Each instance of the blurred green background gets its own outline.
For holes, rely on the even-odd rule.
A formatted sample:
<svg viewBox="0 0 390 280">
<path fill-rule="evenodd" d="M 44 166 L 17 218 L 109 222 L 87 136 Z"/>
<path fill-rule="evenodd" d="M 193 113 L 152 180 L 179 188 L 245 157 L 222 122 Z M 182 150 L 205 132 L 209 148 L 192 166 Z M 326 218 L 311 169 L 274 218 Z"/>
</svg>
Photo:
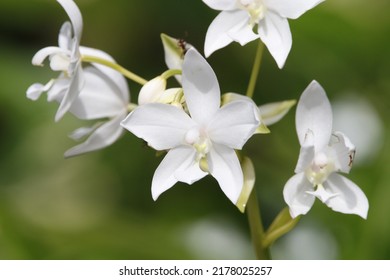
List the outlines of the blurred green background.
<svg viewBox="0 0 390 280">
<path fill-rule="evenodd" d="M 0 8 L 0 259 L 230 259 L 253 258 L 246 218 L 230 203 L 210 176 L 191 186 L 178 184 L 154 202 L 151 197 L 150 184 L 155 169 L 161 160 L 137 138 L 127 132 L 115 145 L 104 150 L 65 160 L 62 153 L 75 144 L 67 135 L 73 130 L 87 124 L 69 115 L 58 123 L 53 122 L 57 104 L 47 103 L 44 96 L 34 103 L 24 96 L 28 86 L 36 82 L 44 83 L 56 75 L 48 69 L 31 66 L 31 57 L 42 47 L 57 44 L 58 29 L 68 17 L 55 0 L 1 0 Z M 390 107 L 390 2 L 386 0 L 328 0 L 296 20 L 289 20 L 293 36 L 293 47 L 283 70 L 279 70 L 266 50 L 255 97 L 258 104 L 288 99 L 297 99 L 308 84 L 315 78 L 326 90 L 334 108 L 335 126 L 350 136 L 358 148 L 355 165 L 348 177 L 361 187 L 369 199 L 370 208 L 367 220 L 334 212 L 318 201 L 308 215 L 303 217 L 295 230 L 276 242 L 272 248 L 273 258 L 286 259 L 390 259 L 390 148 L 388 115 Z M 101 49 L 109 53 L 122 65 L 148 79 L 152 78 L 166 69 L 159 34 L 163 33 L 186 40 L 202 51 L 205 33 L 216 13 L 200 1 L 167 0 L 163 1 L 117 0 L 77 0 L 84 18 L 83 45 Z M 295 107 L 282 121 L 271 127 L 272 134 L 252 137 L 245 149 L 254 161 L 257 175 L 257 185 L 264 221 L 267 226 L 285 205 L 282 195 L 283 185 L 293 174 L 299 150 L 294 121 Z M 245 92 L 257 43 L 241 47 L 235 43 L 212 55 L 209 60 L 217 75 L 222 91 Z M 136 101 L 139 86 L 129 82 L 132 98 Z"/>
</svg>

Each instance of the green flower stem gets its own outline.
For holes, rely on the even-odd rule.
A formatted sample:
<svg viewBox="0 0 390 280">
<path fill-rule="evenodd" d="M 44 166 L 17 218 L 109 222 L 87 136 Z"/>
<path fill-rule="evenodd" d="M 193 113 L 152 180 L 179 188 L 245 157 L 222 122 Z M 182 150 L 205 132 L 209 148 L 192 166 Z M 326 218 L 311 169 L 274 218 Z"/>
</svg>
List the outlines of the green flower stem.
<svg viewBox="0 0 390 280">
<path fill-rule="evenodd" d="M 97 57 L 85 55 L 86 56 L 82 56 L 82 61 L 84 62 L 97 63 L 111 68 L 117 71 L 122 74 L 129 79 L 141 85 L 147 84 L 147 80 L 146 80 L 139 76 L 126 69 L 118 64 L 114 62 Z"/>
<path fill-rule="evenodd" d="M 251 98 L 253 97 L 254 92 L 257 80 L 259 74 L 263 51 L 264 49 L 264 45 L 262 41 L 261 40 L 257 40 L 259 41 L 254 62 L 250 79 L 247 90 L 246 95 L 247 96 Z"/>
<path fill-rule="evenodd" d="M 257 259 L 262 260 L 267 260 L 271 259 L 269 249 L 265 246 L 264 241 L 265 234 L 262 222 L 259 205 L 257 197 L 255 187 L 252 191 L 247 203 L 246 208 L 251 235 L 252 242 L 255 250 Z"/>
<path fill-rule="evenodd" d="M 171 77 L 176 75 L 180 75 L 182 74 L 182 70 L 178 69 L 170 69 L 161 74 L 161 77 L 165 79 L 167 79 Z"/>
</svg>

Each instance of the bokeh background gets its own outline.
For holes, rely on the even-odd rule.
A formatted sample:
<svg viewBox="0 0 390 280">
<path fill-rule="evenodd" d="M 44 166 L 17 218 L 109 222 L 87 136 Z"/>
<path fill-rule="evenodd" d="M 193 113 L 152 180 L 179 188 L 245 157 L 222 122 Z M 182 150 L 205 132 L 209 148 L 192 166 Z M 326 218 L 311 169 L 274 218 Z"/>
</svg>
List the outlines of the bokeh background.
<svg viewBox="0 0 390 280">
<path fill-rule="evenodd" d="M 55 0 L 0 0 L 0 259 L 230 259 L 253 258 L 246 216 L 230 203 L 210 176 L 191 186 L 178 184 L 154 202 L 150 192 L 151 179 L 160 159 L 137 138 L 127 132 L 115 145 L 101 151 L 65 160 L 62 153 L 75 144 L 67 135 L 76 128 L 90 124 L 68 115 L 58 123 L 53 122 L 57 104 L 47 103 L 44 96 L 34 103 L 25 97 L 26 88 L 34 82 L 45 82 L 54 76 L 48 67 L 40 68 L 31 66 L 31 57 L 42 47 L 56 45 L 58 30 L 67 17 Z M 390 2 L 386 0 L 328 0 L 296 20 L 289 21 L 293 36 L 293 47 L 283 70 L 279 70 L 266 50 L 254 99 L 259 104 L 288 99 L 298 99 L 305 87 L 315 78 L 326 90 L 333 106 L 335 126 L 350 136 L 357 146 L 356 164 L 348 177 L 361 187 L 369 199 L 370 208 L 367 220 L 334 212 L 318 201 L 292 232 L 276 242 L 272 248 L 273 257 L 280 259 L 390 259 L 390 148 L 388 115 L 390 107 Z M 167 0 L 161 1 L 123 0 L 76 0 L 84 17 L 83 45 L 101 49 L 109 53 L 122 65 L 148 79 L 158 76 L 165 68 L 160 32 L 186 40 L 202 51 L 207 26 L 217 14 L 200 1 Z M 272 134 L 254 136 L 245 148 L 255 164 L 258 192 L 264 221 L 267 226 L 285 205 L 282 196 L 283 185 L 292 176 L 299 150 L 295 129 L 294 108 L 283 120 L 271 127 Z M 234 44 L 213 54 L 209 60 L 217 75 L 223 92 L 245 92 L 257 43 L 251 43 L 244 47 Z M 140 86 L 129 82 L 132 98 L 136 100 Z"/>
</svg>

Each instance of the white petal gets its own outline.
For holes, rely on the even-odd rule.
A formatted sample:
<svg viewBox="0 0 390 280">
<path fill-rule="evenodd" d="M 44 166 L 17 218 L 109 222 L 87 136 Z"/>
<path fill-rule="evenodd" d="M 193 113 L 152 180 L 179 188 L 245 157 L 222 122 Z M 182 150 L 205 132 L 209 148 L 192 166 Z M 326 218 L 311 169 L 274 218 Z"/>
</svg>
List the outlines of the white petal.
<svg viewBox="0 0 390 280">
<path fill-rule="evenodd" d="M 94 131 L 85 142 L 70 149 L 65 152 L 64 157 L 70 157 L 93 151 L 104 148 L 114 143 L 122 134 L 124 130 L 120 125 L 121 120 L 126 116 L 124 115 L 120 115 L 115 118 L 103 124 Z"/>
<path fill-rule="evenodd" d="M 61 73 L 57 79 L 54 79 L 53 85 L 52 86 L 47 93 L 47 101 L 50 102 L 55 101 L 59 103 L 61 103 L 61 101 L 68 90 L 71 80 L 62 73 Z"/>
<path fill-rule="evenodd" d="M 191 165 L 187 168 L 184 170 L 179 170 L 174 173 L 175 176 L 178 181 L 186 183 L 190 185 L 206 176 L 208 173 L 205 172 L 200 169 L 198 161 L 193 161 Z"/>
<path fill-rule="evenodd" d="M 127 117 L 121 124 L 125 128 L 138 137 L 144 139 L 152 147 L 157 150 L 164 150 L 176 147 L 183 143 L 187 131 L 196 125 L 193 121 L 182 109 L 169 105 L 157 103 L 150 103 L 138 107 L 131 113 Z"/>
<path fill-rule="evenodd" d="M 220 106 L 220 90 L 216 75 L 208 63 L 196 50 L 192 48 L 186 54 L 184 58 L 182 73 L 182 82 L 185 98 L 191 117 L 198 123 L 204 124 L 211 120 Z"/>
<path fill-rule="evenodd" d="M 332 128 L 332 111 L 331 106 L 324 90 L 316 81 L 312 81 L 308 87 L 304 91 L 301 96 L 297 106 L 296 117 L 296 127 L 299 140 L 301 147 L 307 139 L 308 133 L 312 134 L 316 153 L 320 151 L 327 146 L 330 140 Z"/>
<path fill-rule="evenodd" d="M 237 28 L 234 28 L 229 31 L 228 34 L 233 40 L 239 43 L 243 46 L 250 42 L 259 38 L 259 35 L 253 32 L 253 26 L 249 25 L 247 21 L 241 22 L 241 26 L 237 26 Z"/>
<path fill-rule="evenodd" d="M 206 34 L 204 50 L 206 57 L 210 56 L 213 52 L 226 46 L 232 42 L 233 40 L 231 36 L 229 36 L 229 31 L 240 26 L 249 21 L 249 16 L 247 12 L 242 10 L 236 10 L 232 11 L 223 11 L 213 20 L 208 29 Z"/>
<path fill-rule="evenodd" d="M 313 195 L 306 193 L 314 190 L 312 184 L 308 181 L 303 173 L 298 173 L 292 177 L 288 180 L 284 187 L 283 194 L 285 202 L 288 204 L 292 218 L 302 215 L 306 214 L 311 208 L 316 198 Z"/>
<path fill-rule="evenodd" d="M 153 177 L 152 184 L 152 196 L 154 200 L 155 200 L 164 192 L 173 186 L 178 180 L 175 174 L 186 169 L 194 164 L 196 155 L 196 151 L 193 147 L 189 146 L 180 146 L 170 150 L 158 167 L 155 172 Z"/>
<path fill-rule="evenodd" d="M 312 162 L 314 158 L 315 153 L 314 152 L 314 146 L 302 146 L 300 150 L 300 152 L 297 164 L 294 171 L 295 173 L 299 173 L 305 171 L 309 166 Z"/>
<path fill-rule="evenodd" d="M 93 66 L 101 71 L 106 75 L 119 87 L 122 97 L 121 97 L 123 101 L 128 103 L 130 99 L 130 97 L 129 99 L 130 94 L 127 82 L 125 78 L 119 72 L 112 69 L 106 66 L 96 63 L 92 63 Z M 97 49 L 86 47 L 80 46 L 80 51 L 81 55 L 85 55 L 92 56 L 103 59 L 113 62 L 115 62 L 115 60 L 107 53 L 103 51 Z"/>
<path fill-rule="evenodd" d="M 285 100 L 287 101 L 269 103 L 259 106 L 262 122 L 267 126 L 269 126 L 277 122 L 283 118 L 288 112 L 291 108 L 293 106 L 296 104 L 296 100 Z"/>
<path fill-rule="evenodd" d="M 82 16 L 79 9 L 75 3 L 71 0 L 57 0 L 61 5 L 64 9 L 68 15 L 71 21 L 74 30 L 74 34 L 78 41 L 79 43 L 81 38 L 83 26 L 83 21 Z"/>
<path fill-rule="evenodd" d="M 39 83 L 35 83 L 28 88 L 26 93 L 27 97 L 28 98 L 35 101 L 36 100 L 38 99 L 43 92 L 47 92 L 52 86 L 54 82 L 54 80 L 50 80 L 46 85 L 43 85 Z"/>
<path fill-rule="evenodd" d="M 334 132 L 331 138 L 330 148 L 333 153 L 334 160 L 335 164 L 335 170 L 344 172 L 348 174 L 353 164 L 355 153 L 355 146 L 351 142 L 347 136 L 340 132 Z"/>
<path fill-rule="evenodd" d="M 50 68 L 54 71 L 68 71 L 70 63 L 70 57 L 62 53 L 60 53 L 52 56 L 51 55 L 50 62 Z"/>
<path fill-rule="evenodd" d="M 72 27 L 70 22 L 65 22 L 62 26 L 60 30 L 58 41 L 58 44 L 60 48 L 65 50 L 69 50 L 71 49 L 72 33 Z"/>
<path fill-rule="evenodd" d="M 99 70 L 93 67 L 87 67 L 84 71 L 84 76 L 85 84 L 79 95 L 72 104 L 69 111 L 80 119 L 95 119 L 107 117 L 113 117 L 126 111 L 127 105 L 129 103 L 122 99 L 122 94 L 118 86 L 107 76 Z"/>
<path fill-rule="evenodd" d="M 102 123 L 97 122 L 96 124 L 91 127 L 82 127 L 75 130 L 67 136 L 76 141 L 78 141 L 85 137 L 89 135 L 98 128 L 101 124 Z"/>
<path fill-rule="evenodd" d="M 70 56 L 70 51 L 65 50 L 58 47 L 45 47 L 37 52 L 33 57 L 32 60 L 32 64 L 36 66 L 43 66 L 43 62 L 46 58 L 46 57 L 58 54 L 67 55 L 65 56 Z"/>
<path fill-rule="evenodd" d="M 237 8 L 237 0 L 202 0 L 203 2 L 211 8 L 217 10 L 232 10 Z"/>
<path fill-rule="evenodd" d="M 164 92 L 166 88 L 167 80 L 161 77 L 161 76 L 157 76 L 159 77 L 154 78 L 146 83 L 147 84 L 143 85 L 139 93 L 138 100 L 138 104 L 140 105 L 157 102 L 161 96 Z"/>
<path fill-rule="evenodd" d="M 290 19 L 295 19 L 301 16 L 302 14 L 316 6 L 320 3 L 324 1 L 325 0 L 292 0 L 294 1 L 288 0 L 264 0 L 264 2 L 268 9 L 270 9 L 278 13 L 279 14 L 283 17 L 292 18 Z"/>
<path fill-rule="evenodd" d="M 81 68 L 81 62 L 79 62 L 78 66 L 75 71 L 73 76 L 70 82 L 69 88 L 68 88 L 61 101 L 55 117 L 55 121 L 59 121 L 70 108 L 75 99 L 77 98 L 79 94 L 83 87 L 84 83 L 83 72 Z"/>
<path fill-rule="evenodd" d="M 258 31 L 261 39 L 267 47 L 269 51 L 277 63 L 279 68 L 283 68 L 284 65 L 291 48 L 292 44 L 292 38 L 291 33 L 287 19 L 283 18 L 271 11 L 267 11 L 267 12 L 263 20 L 259 22 L 259 26 Z"/>
<path fill-rule="evenodd" d="M 239 197 L 243 187 L 243 173 L 238 159 L 235 150 L 222 145 L 214 144 L 213 145 L 207 157 L 208 165 L 210 174 L 218 181 L 220 187 L 227 197 L 235 204 L 237 203 Z"/>
<path fill-rule="evenodd" d="M 258 118 L 257 107 L 251 102 L 243 100 L 238 100 L 227 104 L 221 108 L 210 122 L 207 129 L 207 132 L 210 138 L 213 142 L 227 146 L 234 149 L 241 149 L 246 142 L 253 134 L 260 123 Z"/>
<path fill-rule="evenodd" d="M 328 179 L 324 184 L 324 187 L 327 191 L 337 195 L 329 199 L 326 203 L 332 210 L 343 213 L 348 214 L 355 214 L 360 216 L 365 219 L 367 218 L 367 214 L 369 206 L 367 198 L 360 188 L 354 183 L 348 179 L 338 174 L 334 173 L 335 174 L 330 175 Z"/>
</svg>

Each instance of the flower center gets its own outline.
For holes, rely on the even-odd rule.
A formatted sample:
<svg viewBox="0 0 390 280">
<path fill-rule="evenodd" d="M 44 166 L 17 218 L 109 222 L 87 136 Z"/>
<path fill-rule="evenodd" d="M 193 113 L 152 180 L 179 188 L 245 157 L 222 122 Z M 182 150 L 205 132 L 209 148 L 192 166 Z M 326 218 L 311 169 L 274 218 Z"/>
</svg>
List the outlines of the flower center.
<svg viewBox="0 0 390 280">
<path fill-rule="evenodd" d="M 202 132 L 199 128 L 193 128 L 188 131 L 187 132 L 185 136 L 185 142 L 190 145 L 191 145 L 196 149 L 197 153 L 197 160 L 199 161 L 206 156 L 206 154 L 210 151 L 211 143 L 211 142 L 207 136 L 206 133 Z"/>
<path fill-rule="evenodd" d="M 331 162 L 326 154 L 322 152 L 321 152 L 317 154 L 316 154 L 312 163 L 309 167 L 305 172 L 305 174 L 308 180 L 314 185 L 319 185 L 323 183 L 327 178 L 334 170 L 334 166 L 333 162 Z"/>
<path fill-rule="evenodd" d="M 262 0 L 238 0 L 238 5 L 241 9 L 245 10 L 249 13 L 250 17 L 250 25 L 252 26 L 257 23 L 258 23 L 264 18 L 266 9 L 265 5 L 264 5 Z"/>
</svg>

